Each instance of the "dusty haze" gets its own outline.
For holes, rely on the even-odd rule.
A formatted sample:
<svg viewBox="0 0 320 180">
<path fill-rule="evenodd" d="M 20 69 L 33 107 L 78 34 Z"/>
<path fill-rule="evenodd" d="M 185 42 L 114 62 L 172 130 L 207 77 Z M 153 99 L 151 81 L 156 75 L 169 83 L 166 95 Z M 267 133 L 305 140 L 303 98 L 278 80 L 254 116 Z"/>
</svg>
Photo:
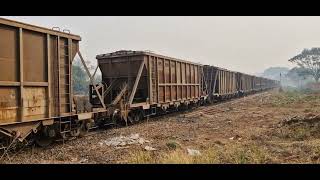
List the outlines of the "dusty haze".
<svg viewBox="0 0 320 180">
<path fill-rule="evenodd" d="M 69 29 L 71 33 L 80 35 L 82 39 L 80 46 L 83 55 L 88 59 L 95 61 L 95 55 L 123 49 L 138 50 L 149 50 L 169 56 L 206 64 L 210 64 L 238 71 L 252 74 L 261 72 L 267 68 L 273 66 L 293 67 L 287 60 L 298 53 L 304 48 L 319 47 L 320 38 L 319 34 L 320 30 L 320 17 L 206 17 L 135 17 L 131 16 L 127 17 L 79 16 L 52 16 L 48 17 L 42 16 L 7 16 L 3 17 L 49 28 L 57 26 L 63 29 Z"/>
</svg>

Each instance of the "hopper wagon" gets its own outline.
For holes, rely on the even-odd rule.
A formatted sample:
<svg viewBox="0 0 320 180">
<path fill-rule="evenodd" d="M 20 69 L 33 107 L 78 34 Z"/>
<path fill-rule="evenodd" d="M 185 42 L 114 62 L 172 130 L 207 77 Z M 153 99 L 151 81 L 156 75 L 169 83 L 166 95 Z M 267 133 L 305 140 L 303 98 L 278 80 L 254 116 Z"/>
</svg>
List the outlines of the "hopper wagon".
<svg viewBox="0 0 320 180">
<path fill-rule="evenodd" d="M 79 51 L 80 36 L 71 34 L 66 30 L 61 32 L 59 29 L 54 30 L 14 21 L 6 19 L 0 18 L 0 148 L 6 146 L 11 140 L 16 139 L 22 141 L 31 134 L 39 145 L 44 145 L 50 143 L 53 138 L 59 136 L 64 137 L 68 135 L 78 136 L 81 132 L 86 130 L 84 120 L 88 121 L 92 118 L 93 114 L 78 114 L 72 91 L 71 68 L 73 59 Z"/>
<path fill-rule="evenodd" d="M 144 51 L 128 51 L 124 50 L 106 54 L 97 55 L 97 59 L 99 67 L 102 73 L 102 82 L 99 88 L 99 92 L 103 92 L 103 104 L 110 109 L 109 116 L 116 117 L 115 119 L 123 119 L 126 123 L 131 122 L 138 121 L 144 117 L 150 116 L 193 106 L 203 103 L 206 97 L 206 93 L 202 90 L 203 72 L 202 65 L 195 63 Z M 92 87 L 90 95 L 90 102 L 96 107 L 102 107 L 101 101 L 98 100 L 97 95 Z"/>
<path fill-rule="evenodd" d="M 89 71 L 79 49 L 80 36 L 72 34 L 67 30 L 61 31 L 57 28 L 49 29 L 28 24 L 0 18 L 0 149 L 8 149 L 13 142 L 34 142 L 40 146 L 46 146 L 55 140 L 84 136 L 91 129 L 109 124 L 132 124 L 149 117 L 192 108 L 218 101 L 279 87 L 279 82 L 277 81 L 236 72 L 210 65 L 205 65 L 162 55 L 147 51 L 139 51 L 123 50 L 110 53 L 102 54 L 96 56 L 98 67 L 102 74 L 102 81 L 95 84 L 94 77 Z M 88 96 L 75 95 L 73 91 L 72 70 L 72 64 L 77 54 L 80 59 L 90 80 L 90 84 L 88 88 Z"/>
</svg>

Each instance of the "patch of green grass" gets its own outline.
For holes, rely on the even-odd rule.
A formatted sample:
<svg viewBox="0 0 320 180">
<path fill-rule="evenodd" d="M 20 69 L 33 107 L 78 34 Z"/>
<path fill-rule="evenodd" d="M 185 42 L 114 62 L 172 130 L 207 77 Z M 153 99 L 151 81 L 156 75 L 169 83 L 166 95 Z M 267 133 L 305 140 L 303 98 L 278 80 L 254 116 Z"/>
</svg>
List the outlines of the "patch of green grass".
<svg viewBox="0 0 320 180">
<path fill-rule="evenodd" d="M 276 94 L 273 98 L 273 105 L 284 105 L 288 104 L 304 102 L 313 103 L 319 103 L 320 99 L 320 93 L 315 91 L 301 90 L 288 90 L 290 91 L 286 91 Z"/>
<path fill-rule="evenodd" d="M 282 139 L 290 139 L 296 141 L 303 141 L 312 138 L 320 138 L 320 123 L 308 124 L 310 123 L 305 123 L 299 122 L 301 123 L 283 126 L 278 129 L 274 131 L 273 135 Z"/>
<path fill-rule="evenodd" d="M 179 147 L 181 146 L 176 142 L 174 141 L 169 141 L 171 142 L 166 143 L 166 146 L 171 150 L 175 150 Z"/>
<path fill-rule="evenodd" d="M 304 99 L 307 95 L 302 93 L 298 91 L 287 91 L 279 93 L 272 97 L 271 105 L 276 107 L 281 106 L 292 104 L 300 101 Z"/>
</svg>

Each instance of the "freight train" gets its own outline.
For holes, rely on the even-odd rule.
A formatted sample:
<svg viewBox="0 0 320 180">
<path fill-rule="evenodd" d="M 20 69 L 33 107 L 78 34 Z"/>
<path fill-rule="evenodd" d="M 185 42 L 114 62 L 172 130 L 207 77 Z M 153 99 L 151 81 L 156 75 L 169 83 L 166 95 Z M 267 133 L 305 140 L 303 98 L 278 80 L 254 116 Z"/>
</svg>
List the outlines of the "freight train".
<svg viewBox="0 0 320 180">
<path fill-rule="evenodd" d="M 94 78 L 90 73 L 79 50 L 80 36 L 71 34 L 67 31 L 54 30 L 0 18 L 0 148 L 4 149 L 14 142 L 34 142 L 40 146 L 47 146 L 56 139 L 66 139 L 85 135 L 90 129 L 108 124 L 132 124 L 140 121 L 147 117 L 165 114 L 172 111 L 178 111 L 219 101 L 229 99 L 275 88 L 279 86 L 279 81 L 262 78 L 209 65 L 204 65 L 144 51 L 128 51 L 124 50 L 95 56 L 102 74 L 102 82 L 94 83 Z M 83 108 L 80 100 L 74 94 L 72 90 L 72 63 L 78 53 L 92 84 L 88 87 L 90 108 Z"/>
</svg>

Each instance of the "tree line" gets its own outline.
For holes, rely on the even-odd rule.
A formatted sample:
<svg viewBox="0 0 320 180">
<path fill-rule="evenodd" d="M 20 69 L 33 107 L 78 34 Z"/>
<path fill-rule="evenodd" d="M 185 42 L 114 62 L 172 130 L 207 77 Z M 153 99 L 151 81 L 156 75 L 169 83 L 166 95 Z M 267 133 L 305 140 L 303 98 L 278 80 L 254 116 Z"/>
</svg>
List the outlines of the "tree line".
<svg viewBox="0 0 320 180">
<path fill-rule="evenodd" d="M 88 95 L 89 93 L 89 85 L 91 84 L 90 81 L 89 77 L 86 72 L 83 65 L 82 65 L 80 61 L 75 61 L 72 66 L 72 78 L 73 90 L 74 94 L 81 95 Z M 86 62 L 87 65 L 92 76 L 94 69 L 95 71 L 96 66 L 93 66 L 91 62 Z M 94 79 L 95 79 L 95 83 L 97 83 L 101 82 L 101 73 L 96 73 Z"/>
</svg>

